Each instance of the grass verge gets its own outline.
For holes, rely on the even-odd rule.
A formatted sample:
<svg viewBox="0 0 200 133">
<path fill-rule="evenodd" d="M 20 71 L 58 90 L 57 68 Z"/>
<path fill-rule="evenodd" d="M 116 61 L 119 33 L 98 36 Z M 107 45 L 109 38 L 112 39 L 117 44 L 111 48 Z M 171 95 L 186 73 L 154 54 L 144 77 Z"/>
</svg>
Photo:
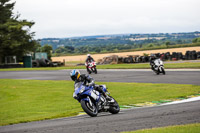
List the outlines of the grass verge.
<svg viewBox="0 0 200 133">
<path fill-rule="evenodd" d="M 72 81 L 49 81 L 27 80 L 1 79 L 0 80 L 0 125 L 6 125 L 16 123 L 34 121 L 61 117 L 65 117 L 77 115 L 82 109 L 80 105 L 72 96 L 74 90 Z M 178 98 L 185 97 L 189 95 L 198 94 L 200 91 L 200 86 L 194 85 L 163 84 L 141 83 L 126 83 L 104 82 L 98 83 L 99 84 L 106 84 L 111 95 L 117 100 L 120 105 L 126 105 L 145 102 L 150 101 L 156 101 L 161 100 Z"/>
<path fill-rule="evenodd" d="M 194 123 L 196 124 L 191 124 L 181 125 L 171 126 L 158 128 L 146 129 L 134 131 L 126 132 L 121 132 L 124 133 L 199 133 L 200 129 L 200 123 Z"/>
<path fill-rule="evenodd" d="M 141 63 L 137 64 L 117 64 L 101 65 L 97 65 L 97 69 L 150 69 L 150 67 L 149 63 Z M 86 69 L 85 66 L 80 66 L 72 65 L 68 65 L 70 66 L 62 67 L 48 67 L 32 68 L 14 68 L 4 69 L 0 69 L 0 71 L 26 71 L 43 70 L 55 70 L 72 69 Z M 164 65 L 166 69 L 170 69 L 187 68 L 191 68 L 200 69 L 200 62 L 185 62 L 183 63 L 167 63 Z"/>
</svg>

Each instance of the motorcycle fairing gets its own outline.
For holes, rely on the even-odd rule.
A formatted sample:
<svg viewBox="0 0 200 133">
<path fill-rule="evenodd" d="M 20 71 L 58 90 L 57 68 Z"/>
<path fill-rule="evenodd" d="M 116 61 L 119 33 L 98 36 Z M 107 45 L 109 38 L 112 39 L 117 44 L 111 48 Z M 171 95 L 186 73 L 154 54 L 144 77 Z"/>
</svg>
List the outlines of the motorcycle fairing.
<svg viewBox="0 0 200 133">
<path fill-rule="evenodd" d="M 83 85 L 83 82 L 79 82 L 75 84 L 75 93 L 78 97 L 79 100 L 81 96 L 84 96 L 82 99 L 86 100 L 87 102 L 88 100 L 89 99 L 84 97 L 89 96 L 92 97 L 97 103 L 99 101 L 100 97 L 100 93 L 94 93 L 94 87 L 92 86 L 88 86 L 90 87 Z"/>
</svg>

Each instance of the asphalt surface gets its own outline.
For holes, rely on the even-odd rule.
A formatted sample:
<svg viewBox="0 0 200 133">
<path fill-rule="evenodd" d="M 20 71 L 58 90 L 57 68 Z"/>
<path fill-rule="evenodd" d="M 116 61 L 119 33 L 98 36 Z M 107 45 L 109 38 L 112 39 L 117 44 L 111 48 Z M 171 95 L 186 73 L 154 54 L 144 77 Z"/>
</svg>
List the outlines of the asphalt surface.
<svg viewBox="0 0 200 133">
<path fill-rule="evenodd" d="M 151 70 L 143 69 L 138 70 L 132 69 L 123 70 L 125 69 L 118 70 L 114 70 L 112 69 L 110 70 L 98 70 L 98 74 L 91 74 L 91 76 L 96 80 L 94 81 L 109 82 L 128 82 L 149 83 L 166 83 L 185 84 L 189 84 L 200 85 L 199 76 L 200 78 L 200 70 L 198 69 L 181 69 L 174 69 L 166 70 L 166 75 L 157 75 L 153 72 Z M 27 79 L 46 80 L 71 80 L 70 77 L 70 71 L 72 70 L 59 70 L 55 71 L 12 71 L 0 72 L 0 79 Z M 88 73 L 84 70 L 80 70 L 81 73 Z"/>
<path fill-rule="evenodd" d="M 172 105 L 158 106 L 153 107 L 139 108 L 128 110 L 123 110 L 118 114 L 113 115 L 108 113 L 100 114 L 96 117 L 91 117 L 87 115 L 79 116 L 75 117 L 63 118 L 58 119 L 41 121 L 26 123 L 24 123 L 13 125 L 4 126 L 0 127 L 0 132 L 3 133 L 109 133 L 127 131 L 143 129 L 150 128 L 167 126 L 174 125 L 179 125 L 193 123 L 200 123 L 200 101 L 194 101 L 196 102 L 191 102 Z"/>
<path fill-rule="evenodd" d="M 72 117 L 56 119 L 52 120 L 48 120 L 17 124 L 5 126 L 0 126 L 0 133 L 61 133 L 101 133 L 106 133 L 128 131 L 148 128 L 159 127 L 174 125 L 179 125 L 193 123 L 200 123 L 200 100 L 189 102 L 162 106 L 148 107 L 138 108 L 127 110 L 122 110 L 119 114 L 113 115 L 109 113 L 101 113 L 96 117 L 91 117 L 87 115 Z M 200 85 L 199 77 L 200 75 L 200 70 L 166 70 L 166 75 L 157 75 L 149 70 L 98 70 L 98 74 L 90 74 L 96 81 L 117 82 L 133 82 L 156 83 L 166 83 L 187 84 L 191 84 Z M 49 80 L 70 80 L 70 75 L 69 77 L 70 70 L 61 70 L 57 71 L 20 71 L 0 72 L 0 79 L 26 79 Z M 81 70 L 80 69 L 81 73 L 86 73 L 86 70 Z"/>
</svg>

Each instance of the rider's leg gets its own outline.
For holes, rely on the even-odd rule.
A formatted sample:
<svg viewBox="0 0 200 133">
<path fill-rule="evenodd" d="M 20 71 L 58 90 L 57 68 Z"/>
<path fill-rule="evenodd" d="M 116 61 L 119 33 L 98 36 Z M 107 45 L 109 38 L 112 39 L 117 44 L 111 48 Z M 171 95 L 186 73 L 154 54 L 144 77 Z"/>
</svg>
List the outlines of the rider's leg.
<svg viewBox="0 0 200 133">
<path fill-rule="evenodd" d="M 86 68 L 89 73 L 89 69 L 87 65 Z"/>
<path fill-rule="evenodd" d="M 103 91 L 102 87 L 98 86 L 96 86 L 95 89 L 101 93 L 102 93 L 104 97 L 108 100 L 113 100 L 106 94 L 107 93 Z"/>
</svg>

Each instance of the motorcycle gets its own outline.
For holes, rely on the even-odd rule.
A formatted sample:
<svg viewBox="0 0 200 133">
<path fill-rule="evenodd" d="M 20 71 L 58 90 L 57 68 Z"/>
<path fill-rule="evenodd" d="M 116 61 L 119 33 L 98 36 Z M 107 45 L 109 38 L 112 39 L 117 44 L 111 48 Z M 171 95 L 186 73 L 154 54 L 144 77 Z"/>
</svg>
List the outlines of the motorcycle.
<svg viewBox="0 0 200 133">
<path fill-rule="evenodd" d="M 96 75 L 97 74 L 96 63 L 94 60 L 93 62 L 85 63 L 86 66 L 88 66 L 88 70 L 87 70 L 90 75 L 93 71 Z"/>
<path fill-rule="evenodd" d="M 163 75 L 167 74 L 165 73 L 163 61 L 159 59 L 157 59 L 154 61 L 153 70 L 158 76 L 160 73 L 163 73 Z"/>
<path fill-rule="evenodd" d="M 73 92 L 73 97 L 78 100 L 81 104 L 82 109 L 90 116 L 93 117 L 97 116 L 98 113 L 103 112 L 109 112 L 113 114 L 117 114 L 120 110 L 120 108 L 117 102 L 114 98 L 109 95 L 109 98 L 112 99 L 108 101 L 102 94 L 94 89 L 95 86 L 102 87 L 102 90 L 107 93 L 108 93 L 107 90 L 106 85 L 102 85 L 88 86 L 84 85 L 83 82 L 79 82 L 74 85 L 75 89 L 74 94 Z"/>
</svg>

